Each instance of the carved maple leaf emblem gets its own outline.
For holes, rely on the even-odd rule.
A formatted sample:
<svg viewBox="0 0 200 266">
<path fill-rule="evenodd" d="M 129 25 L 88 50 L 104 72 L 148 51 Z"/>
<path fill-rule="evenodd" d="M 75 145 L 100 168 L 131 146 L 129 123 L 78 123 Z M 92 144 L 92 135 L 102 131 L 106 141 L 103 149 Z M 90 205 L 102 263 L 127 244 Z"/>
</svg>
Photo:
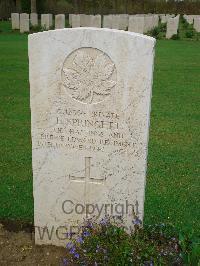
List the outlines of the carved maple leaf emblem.
<svg viewBox="0 0 200 266">
<path fill-rule="evenodd" d="M 86 51 L 78 51 L 71 64 L 70 68 L 66 67 L 63 68 L 63 84 L 70 92 L 73 98 L 82 102 L 87 103 L 92 103 L 96 101 L 95 97 L 99 97 L 103 100 L 106 96 L 110 94 L 111 90 L 116 84 L 116 83 L 112 78 L 113 73 L 115 69 L 115 66 L 108 58 L 104 53 L 99 54 L 96 58 L 92 58 Z"/>
</svg>

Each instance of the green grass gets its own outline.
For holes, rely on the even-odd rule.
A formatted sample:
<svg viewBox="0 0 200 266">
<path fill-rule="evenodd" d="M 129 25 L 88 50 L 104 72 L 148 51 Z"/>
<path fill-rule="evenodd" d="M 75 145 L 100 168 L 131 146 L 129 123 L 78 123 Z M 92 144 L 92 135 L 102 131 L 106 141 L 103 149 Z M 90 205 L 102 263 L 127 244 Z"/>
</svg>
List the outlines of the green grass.
<svg viewBox="0 0 200 266">
<path fill-rule="evenodd" d="M 200 81 L 200 42 L 192 41 L 172 41 L 162 40 L 157 42 L 156 52 L 152 106 L 148 166 L 145 208 L 145 223 L 174 223 L 178 228 L 199 231 L 200 227 L 200 222 L 199 208 L 200 204 L 199 189 L 199 171 L 198 167 L 199 151 L 198 143 L 199 127 L 199 114 L 198 110 Z M 8 24 L 0 22 L 0 28 L 4 29 L 0 36 L 0 117 L 1 121 L 0 134 L 1 139 L 0 146 L 0 218 L 19 219 L 33 221 L 33 216 L 31 153 L 30 119 L 29 100 L 28 66 L 27 45 L 27 35 L 21 35 L 17 33 L 11 33 Z"/>
</svg>

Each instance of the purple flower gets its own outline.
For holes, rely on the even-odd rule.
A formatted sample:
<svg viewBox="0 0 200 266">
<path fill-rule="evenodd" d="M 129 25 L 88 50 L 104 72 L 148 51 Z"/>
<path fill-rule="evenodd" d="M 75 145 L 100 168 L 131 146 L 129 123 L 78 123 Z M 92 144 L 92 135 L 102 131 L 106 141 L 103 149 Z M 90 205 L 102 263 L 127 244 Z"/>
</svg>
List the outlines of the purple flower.
<svg viewBox="0 0 200 266">
<path fill-rule="evenodd" d="M 76 254 L 75 252 L 74 257 L 78 259 L 80 256 L 77 252 Z"/>
<path fill-rule="evenodd" d="M 76 241 L 78 241 L 76 242 L 82 244 L 83 242 L 83 241 L 82 237 L 79 237 L 79 239 L 78 237 Z"/>
<path fill-rule="evenodd" d="M 142 223 L 142 221 L 138 218 L 137 218 L 131 222 L 135 225 L 141 225 Z"/>
<path fill-rule="evenodd" d="M 108 223 L 108 219 L 106 217 L 104 218 L 100 221 L 101 226 L 102 225 L 106 225 Z"/>
<path fill-rule="evenodd" d="M 63 260 L 63 264 L 64 266 L 68 265 L 68 261 L 65 257 Z"/>
<path fill-rule="evenodd" d="M 76 250 L 75 247 L 72 247 L 70 250 L 70 254 L 75 254 Z"/>
<path fill-rule="evenodd" d="M 67 249 L 71 249 L 74 245 L 72 242 L 68 242 L 66 246 Z"/>
<path fill-rule="evenodd" d="M 84 231 L 83 234 L 84 237 L 86 237 L 90 235 L 91 234 L 87 231 Z"/>
</svg>

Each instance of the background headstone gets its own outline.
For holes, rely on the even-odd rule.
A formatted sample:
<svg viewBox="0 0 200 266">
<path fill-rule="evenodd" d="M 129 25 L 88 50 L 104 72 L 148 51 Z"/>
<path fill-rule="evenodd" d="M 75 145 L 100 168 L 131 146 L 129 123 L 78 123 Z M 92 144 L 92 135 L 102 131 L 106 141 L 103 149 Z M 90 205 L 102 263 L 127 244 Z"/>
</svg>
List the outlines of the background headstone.
<svg viewBox="0 0 200 266">
<path fill-rule="evenodd" d="M 194 19 L 193 15 L 186 15 L 182 16 L 184 17 L 186 21 L 190 24 L 193 24 L 194 20 Z"/>
<path fill-rule="evenodd" d="M 51 28 L 53 25 L 53 18 L 52 14 L 42 14 L 41 17 L 41 24 L 42 28 L 47 29 L 47 30 Z"/>
<path fill-rule="evenodd" d="M 152 30 L 154 26 L 154 22 L 153 19 L 154 19 L 153 15 L 145 15 L 144 18 L 144 33 L 146 33 L 151 30 Z"/>
<path fill-rule="evenodd" d="M 198 32 L 200 32 L 200 16 L 196 17 L 194 19 L 194 29 Z"/>
<path fill-rule="evenodd" d="M 83 27 L 88 27 L 88 26 L 90 23 L 89 19 L 89 15 L 84 14 L 80 14 L 80 26 Z"/>
<path fill-rule="evenodd" d="M 119 30 L 127 30 L 128 29 L 129 15 L 127 14 L 120 14 L 119 17 Z"/>
<path fill-rule="evenodd" d="M 112 15 L 112 29 L 120 29 L 120 15 Z"/>
<path fill-rule="evenodd" d="M 108 28 L 112 29 L 112 19 L 113 15 L 104 15 L 103 18 L 103 28 Z"/>
<path fill-rule="evenodd" d="M 179 15 L 174 18 L 169 18 L 167 23 L 167 27 L 166 38 L 169 39 L 174 35 L 176 35 L 178 33 L 179 19 Z"/>
<path fill-rule="evenodd" d="M 20 17 L 19 13 L 12 13 L 11 16 L 12 29 L 15 30 L 20 28 Z"/>
<path fill-rule="evenodd" d="M 20 16 L 20 33 L 30 32 L 29 31 L 30 27 L 29 14 L 23 13 L 21 13 Z"/>
<path fill-rule="evenodd" d="M 38 14 L 36 13 L 31 13 L 30 16 L 30 22 L 32 26 L 38 26 Z"/>
<path fill-rule="evenodd" d="M 59 14 L 55 16 L 55 29 L 61 29 L 65 28 L 65 15 L 63 14 Z"/>
<path fill-rule="evenodd" d="M 73 13 L 71 17 L 72 21 L 72 28 L 80 27 L 80 25 L 81 19 L 79 13 L 78 15 L 74 14 Z"/>
<path fill-rule="evenodd" d="M 29 55 L 32 125 L 32 153 L 34 188 L 34 206 L 35 238 L 36 244 L 45 244 L 66 245 L 66 232 L 70 226 L 76 226 L 82 222 L 86 215 L 77 211 L 68 212 L 78 204 L 86 207 L 86 203 L 100 208 L 107 204 L 114 205 L 114 211 L 108 211 L 104 208 L 100 215 L 97 210 L 93 213 L 100 221 L 106 214 L 117 215 L 116 205 L 121 204 L 126 209 L 127 204 L 134 206 L 135 213 L 143 220 L 144 210 L 145 180 L 146 171 L 152 78 L 155 40 L 150 37 L 123 31 L 115 31 L 107 29 L 79 29 L 66 29 L 29 35 Z M 130 229 L 133 219 L 132 208 L 128 208 L 122 215 L 126 226 Z M 45 233 L 44 239 L 40 237 L 38 228 L 43 229 L 47 227 L 52 234 L 51 240 Z M 74 206 L 68 203 L 73 202 Z"/>
<path fill-rule="evenodd" d="M 145 17 L 136 15 L 133 15 L 129 16 L 129 27 L 128 29 L 129 31 L 143 34 L 144 32 L 144 18 Z"/>
</svg>

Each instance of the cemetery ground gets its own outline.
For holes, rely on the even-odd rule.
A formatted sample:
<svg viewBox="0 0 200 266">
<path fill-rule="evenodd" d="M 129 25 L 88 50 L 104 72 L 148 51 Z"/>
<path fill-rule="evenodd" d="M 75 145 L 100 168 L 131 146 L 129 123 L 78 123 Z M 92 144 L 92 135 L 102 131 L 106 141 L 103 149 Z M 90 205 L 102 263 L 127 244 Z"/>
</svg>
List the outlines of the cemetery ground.
<svg viewBox="0 0 200 266">
<path fill-rule="evenodd" d="M 199 131 L 198 106 L 199 102 L 200 68 L 200 42 L 185 40 L 157 40 L 156 50 L 153 91 L 149 149 L 144 224 L 151 224 L 161 223 L 173 224 L 177 229 L 196 234 L 200 232 L 199 196 L 199 171 L 198 167 L 199 155 L 199 147 L 198 143 Z M 6 22 L 0 22 L 0 113 L 1 125 L 0 134 L 1 138 L 0 147 L 0 223 L 4 224 L 7 229 L 16 231 L 25 224 L 33 224 L 33 216 L 32 177 L 30 121 L 28 63 L 27 34 L 22 35 L 10 32 L 10 25 Z M 21 231 L 18 236 L 12 233 L 13 245 L 19 246 L 19 251 L 32 243 Z M 0 230 L 0 245 L 6 246 L 9 232 Z M 54 251 L 50 248 L 39 252 L 49 253 Z M 8 248 L 6 253 L 10 254 L 11 250 Z M 58 257 L 62 253 L 59 248 Z M 15 256 L 20 256 L 18 251 Z"/>
</svg>

